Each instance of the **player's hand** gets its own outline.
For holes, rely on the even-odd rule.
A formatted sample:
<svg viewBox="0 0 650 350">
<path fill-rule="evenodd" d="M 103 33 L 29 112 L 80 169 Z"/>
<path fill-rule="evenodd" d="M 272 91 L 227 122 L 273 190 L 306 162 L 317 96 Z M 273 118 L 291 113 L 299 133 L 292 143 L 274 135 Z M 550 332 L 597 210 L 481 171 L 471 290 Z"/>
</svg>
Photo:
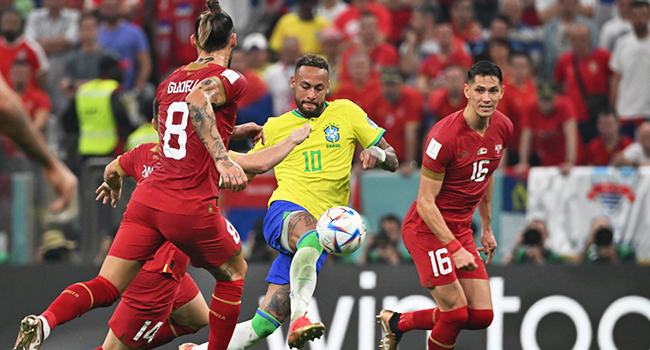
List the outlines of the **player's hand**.
<svg viewBox="0 0 650 350">
<path fill-rule="evenodd" d="M 311 127 L 309 124 L 305 124 L 303 127 L 296 129 L 293 130 L 289 136 L 294 144 L 298 145 L 305 141 L 309 136 L 311 132 Z"/>
<path fill-rule="evenodd" d="M 121 188 L 122 190 L 121 182 L 120 178 L 120 185 L 116 187 L 111 187 L 108 183 L 104 182 L 99 186 L 95 192 L 98 194 L 95 201 L 100 201 L 104 204 L 107 204 L 110 198 L 111 203 L 110 203 L 113 208 L 115 208 L 117 203 L 121 197 Z"/>
<path fill-rule="evenodd" d="M 565 176 L 569 174 L 573 166 L 572 164 L 568 162 L 565 162 L 559 165 L 559 170 L 561 174 Z"/>
<path fill-rule="evenodd" d="M 61 162 L 58 160 L 53 160 L 52 165 L 44 169 L 44 174 L 46 179 L 53 187 L 58 196 L 58 197 L 50 206 L 50 210 L 54 212 L 59 212 L 68 207 L 76 195 L 78 183 L 76 176 Z"/>
<path fill-rule="evenodd" d="M 359 157 L 362 162 L 363 169 L 371 169 L 375 167 L 380 161 L 380 155 L 381 150 L 376 146 L 372 146 L 362 151 Z"/>
<path fill-rule="evenodd" d="M 231 136 L 231 139 L 240 140 L 247 139 L 251 139 L 254 145 L 261 140 L 264 146 L 266 142 L 265 135 L 263 131 L 263 127 L 253 122 L 249 122 L 238 126 Z"/>
<path fill-rule="evenodd" d="M 220 187 L 232 191 L 233 193 L 241 191 L 245 189 L 248 183 L 248 179 L 243 170 L 239 165 L 229 158 L 227 159 L 218 161 L 216 164 L 216 167 L 220 174 Z"/>
<path fill-rule="evenodd" d="M 467 271 L 472 271 L 479 267 L 475 260 L 475 256 L 467 251 L 467 250 L 462 247 L 452 255 L 455 267 L 460 270 Z"/>
<path fill-rule="evenodd" d="M 478 250 L 482 251 L 484 254 L 488 255 L 488 260 L 487 258 L 486 264 L 490 263 L 494 255 L 497 245 L 496 240 L 492 231 L 491 228 L 486 228 L 482 230 L 481 241 L 483 247 Z"/>
</svg>

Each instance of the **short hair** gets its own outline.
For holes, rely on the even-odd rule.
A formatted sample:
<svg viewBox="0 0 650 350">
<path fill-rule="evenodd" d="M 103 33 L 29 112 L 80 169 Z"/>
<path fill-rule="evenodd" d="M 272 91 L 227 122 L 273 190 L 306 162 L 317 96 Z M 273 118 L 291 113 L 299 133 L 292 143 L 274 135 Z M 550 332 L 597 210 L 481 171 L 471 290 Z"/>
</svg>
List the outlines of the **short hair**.
<svg viewBox="0 0 650 350">
<path fill-rule="evenodd" d="M 437 8 L 433 5 L 428 3 L 425 3 L 418 5 L 415 7 L 415 11 L 420 13 L 426 16 L 433 18 L 436 23 L 438 20 L 438 12 Z"/>
<path fill-rule="evenodd" d="M 509 17 L 503 14 L 498 14 L 494 17 L 493 17 L 490 23 L 491 23 L 498 20 L 503 22 L 506 23 L 507 26 L 510 27 L 512 26 Z"/>
<path fill-rule="evenodd" d="M 391 213 L 383 216 L 380 220 L 380 224 L 387 221 L 392 221 L 398 223 L 398 225 L 401 225 L 401 221 L 397 215 Z"/>
<path fill-rule="evenodd" d="M 326 59 L 322 56 L 314 54 L 307 54 L 298 59 L 296 63 L 295 70 L 296 73 L 300 67 L 305 66 L 314 67 L 324 69 L 329 73 L 329 65 Z"/>
<path fill-rule="evenodd" d="M 29 62 L 26 59 L 22 58 L 18 58 L 20 59 L 16 59 L 12 64 L 12 67 L 17 66 L 26 66 L 30 67 L 30 66 Z"/>
<path fill-rule="evenodd" d="M 532 63 L 532 59 L 528 51 L 522 50 L 511 50 L 509 57 L 509 59 L 510 61 L 514 59 L 516 57 L 523 57 L 528 60 L 529 63 Z"/>
<path fill-rule="evenodd" d="M 83 13 L 82 13 L 79 20 L 79 23 L 86 19 L 93 19 L 97 22 L 99 22 L 100 18 L 98 13 L 96 12 L 98 11 L 87 11 Z"/>
<path fill-rule="evenodd" d="M 598 116 L 614 116 L 617 120 L 618 118 L 618 114 L 617 116 L 616 109 L 612 106 L 609 105 L 602 108 L 598 111 Z"/>
<path fill-rule="evenodd" d="M 632 2 L 630 6 L 631 9 L 643 7 L 650 9 L 650 2 L 642 0 L 636 0 Z"/>
<path fill-rule="evenodd" d="M 471 85 L 475 80 L 475 76 L 492 76 L 498 78 L 499 84 L 503 84 L 503 78 L 501 69 L 495 64 L 486 60 L 482 60 L 477 62 L 468 70 L 467 77 L 467 82 Z"/>
</svg>

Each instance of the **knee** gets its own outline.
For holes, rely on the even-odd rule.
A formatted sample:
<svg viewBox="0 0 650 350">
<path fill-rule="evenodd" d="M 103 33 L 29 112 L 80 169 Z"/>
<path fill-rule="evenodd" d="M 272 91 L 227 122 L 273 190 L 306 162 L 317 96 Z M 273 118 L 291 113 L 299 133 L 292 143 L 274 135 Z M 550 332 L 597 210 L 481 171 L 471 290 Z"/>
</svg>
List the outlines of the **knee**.
<svg viewBox="0 0 650 350">
<path fill-rule="evenodd" d="M 245 276 L 247 272 L 248 266 L 247 262 L 244 260 L 243 255 L 240 260 L 237 263 L 234 270 L 233 269 L 233 274 L 231 278 L 231 280 L 241 280 L 245 279 Z"/>
<path fill-rule="evenodd" d="M 493 309 L 485 309 L 481 310 L 475 309 L 469 309 L 468 312 L 467 329 L 472 329 L 477 330 L 486 328 L 490 326 L 494 317 Z"/>
<path fill-rule="evenodd" d="M 467 322 L 469 317 L 467 305 L 462 307 L 448 311 L 440 311 L 440 321 L 451 324 L 461 326 L 461 329 Z"/>
</svg>

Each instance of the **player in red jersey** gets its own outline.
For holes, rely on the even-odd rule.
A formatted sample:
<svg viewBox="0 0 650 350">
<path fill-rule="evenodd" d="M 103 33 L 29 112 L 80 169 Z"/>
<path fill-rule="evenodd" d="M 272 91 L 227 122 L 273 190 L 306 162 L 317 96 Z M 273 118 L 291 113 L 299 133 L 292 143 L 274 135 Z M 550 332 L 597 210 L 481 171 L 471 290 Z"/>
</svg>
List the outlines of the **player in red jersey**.
<svg viewBox="0 0 650 350">
<path fill-rule="evenodd" d="M 503 95 L 502 73 L 499 67 L 489 61 L 479 61 L 469 71 L 464 93 L 468 101 L 466 108 L 442 119 L 429 131 L 422 167 L 422 173 L 418 197 L 409 210 L 403 222 L 402 231 L 404 242 L 413 258 L 423 286 L 428 288 L 436 302 L 437 308 L 401 313 L 383 309 L 377 317 L 382 329 L 381 349 L 394 350 L 404 332 L 414 329 L 432 329 L 428 349 L 453 349 L 458 335 L 462 329 L 482 329 L 490 326 L 493 316 L 491 296 L 487 272 L 475 245 L 470 226 L 474 210 L 478 206 L 482 225 L 481 250 L 489 256 L 487 263 L 492 259 L 497 244 L 491 229 L 491 204 L 494 181 L 492 175 L 503 155 L 503 151 L 513 131 L 512 123 L 505 115 L 495 109 Z"/>
<path fill-rule="evenodd" d="M 224 187 L 236 192 L 245 188 L 248 180 L 242 169 L 231 160 L 227 153 L 227 146 L 235 124 L 237 103 L 246 90 L 246 80 L 240 73 L 226 68 L 232 48 L 236 46 L 236 37 L 232 20 L 221 8 L 217 0 L 207 0 L 208 10 L 197 18 L 192 42 L 197 48 L 198 60 L 175 71 L 159 86 L 157 94 L 160 143 L 159 158 L 149 178 L 141 183 L 134 192 L 112 246 L 97 277 L 90 281 L 69 286 L 40 316 L 27 316 L 22 323 L 15 349 L 37 349 L 55 326 L 77 317 L 94 308 L 108 306 L 115 302 L 140 270 L 142 261 L 149 260 L 163 243 L 169 241 L 189 256 L 193 265 L 207 269 L 217 281 L 210 306 L 210 329 L 209 346 L 211 350 L 226 349 L 237 321 L 243 284 L 247 266 L 241 253 L 241 244 L 238 232 L 221 216 L 217 203 L 219 178 L 223 181 Z M 112 191 L 120 187 L 116 179 L 105 179 Z M 144 333 L 150 332 L 154 324 L 142 328 Z"/>
</svg>

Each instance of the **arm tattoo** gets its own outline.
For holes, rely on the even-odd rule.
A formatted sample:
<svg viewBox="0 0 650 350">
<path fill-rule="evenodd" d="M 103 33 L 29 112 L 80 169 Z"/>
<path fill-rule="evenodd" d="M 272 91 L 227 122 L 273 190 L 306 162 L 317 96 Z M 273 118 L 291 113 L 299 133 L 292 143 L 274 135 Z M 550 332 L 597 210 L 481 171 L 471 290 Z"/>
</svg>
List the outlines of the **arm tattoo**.
<svg viewBox="0 0 650 350">
<path fill-rule="evenodd" d="M 218 131 L 216 119 L 213 111 L 210 105 L 206 102 L 201 106 L 189 103 L 189 110 L 192 123 L 198 135 L 209 152 L 215 161 L 228 159 L 227 150 Z"/>
<path fill-rule="evenodd" d="M 279 319 L 285 319 L 289 317 L 291 312 L 290 307 L 290 286 L 291 285 L 287 284 L 278 289 L 275 294 L 271 298 L 271 300 L 268 305 L 264 310 L 266 312 L 276 316 Z"/>
<path fill-rule="evenodd" d="M 398 169 L 399 163 L 397 157 L 396 157 L 394 149 L 389 145 L 383 137 L 382 137 L 376 146 L 385 151 L 386 155 L 386 159 L 384 162 L 377 164 L 381 168 L 393 172 Z"/>
</svg>

